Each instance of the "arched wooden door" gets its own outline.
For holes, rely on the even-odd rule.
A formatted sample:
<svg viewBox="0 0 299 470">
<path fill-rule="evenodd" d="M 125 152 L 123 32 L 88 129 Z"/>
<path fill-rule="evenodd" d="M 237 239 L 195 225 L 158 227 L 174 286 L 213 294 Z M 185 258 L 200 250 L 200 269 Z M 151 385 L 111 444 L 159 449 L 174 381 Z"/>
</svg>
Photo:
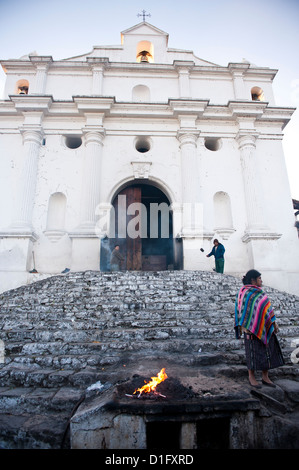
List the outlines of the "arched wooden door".
<svg viewBox="0 0 299 470">
<path fill-rule="evenodd" d="M 116 196 L 113 202 L 115 222 L 115 238 L 106 239 L 102 244 L 101 257 L 101 270 L 109 270 L 109 262 L 107 258 L 114 248 L 116 244 L 120 246 L 120 252 L 124 259 L 122 270 L 130 270 L 157 271 L 169 269 L 173 266 L 173 244 L 172 221 L 172 214 L 169 209 L 170 205 L 169 200 L 163 192 L 154 186 L 147 184 L 133 184 L 120 191 Z M 159 209 L 163 207 L 164 213 Z M 164 221 L 161 219 L 165 217 Z"/>
<path fill-rule="evenodd" d="M 141 202 L 141 186 L 131 186 L 122 190 L 115 199 L 113 204 L 114 206 L 116 217 L 116 236 L 117 242 L 120 246 L 120 250 L 125 259 L 124 266 L 126 270 L 142 270 L 142 237 L 137 235 L 141 230 L 140 223 L 141 225 L 140 217 L 134 210 Z M 119 228 L 119 224 L 123 224 L 124 219 L 126 222 L 126 237 L 123 238 L 124 232 L 123 234 L 124 227 Z M 120 198 L 125 204 L 126 213 L 124 214 L 124 207 L 119 204 Z M 121 209 L 123 214 L 118 214 Z M 135 225 L 134 222 L 135 218 L 137 219 Z M 131 233 L 128 233 L 131 227 Z"/>
</svg>

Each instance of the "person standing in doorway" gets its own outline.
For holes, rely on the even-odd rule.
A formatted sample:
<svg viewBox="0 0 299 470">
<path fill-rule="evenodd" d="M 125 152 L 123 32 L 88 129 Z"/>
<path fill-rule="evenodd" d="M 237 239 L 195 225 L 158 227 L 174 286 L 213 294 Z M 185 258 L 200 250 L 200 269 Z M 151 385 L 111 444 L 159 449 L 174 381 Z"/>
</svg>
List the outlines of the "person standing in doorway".
<svg viewBox="0 0 299 470">
<path fill-rule="evenodd" d="M 124 260 L 124 259 L 119 250 L 120 249 L 119 245 L 115 245 L 115 246 L 111 254 L 110 261 L 110 267 L 111 271 L 120 271 L 121 269 L 122 263 Z"/>
<path fill-rule="evenodd" d="M 243 286 L 239 291 L 236 297 L 235 308 L 235 326 L 236 338 L 240 339 L 243 333 L 244 335 L 245 350 L 250 386 L 257 388 L 261 388 L 255 377 L 255 371 L 262 370 L 262 384 L 272 387 L 276 387 L 268 377 L 268 370 L 274 368 L 284 365 L 284 360 L 276 334 L 278 331 L 275 314 L 268 297 L 262 289 L 262 283 L 261 274 L 252 268 L 243 278 Z"/>
<path fill-rule="evenodd" d="M 223 245 L 224 244 L 219 243 L 218 239 L 214 239 L 215 240 L 213 242 L 214 246 L 211 252 L 207 255 L 205 256 L 209 257 L 213 255 L 215 258 L 215 271 L 219 273 L 223 273 L 224 271 L 224 255 L 225 249 Z"/>
</svg>

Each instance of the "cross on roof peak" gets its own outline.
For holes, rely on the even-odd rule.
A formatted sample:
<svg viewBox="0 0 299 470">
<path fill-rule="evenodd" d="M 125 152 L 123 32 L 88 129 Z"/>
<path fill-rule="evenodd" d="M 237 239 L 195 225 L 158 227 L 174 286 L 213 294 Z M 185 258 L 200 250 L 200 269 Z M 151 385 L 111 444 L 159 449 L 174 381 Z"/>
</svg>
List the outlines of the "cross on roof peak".
<svg viewBox="0 0 299 470">
<path fill-rule="evenodd" d="M 144 10 L 143 9 L 141 14 L 137 14 L 137 17 L 142 16 L 143 16 L 143 20 L 145 23 L 145 17 L 151 17 L 151 16 L 150 14 L 146 14 L 146 11 Z"/>
</svg>

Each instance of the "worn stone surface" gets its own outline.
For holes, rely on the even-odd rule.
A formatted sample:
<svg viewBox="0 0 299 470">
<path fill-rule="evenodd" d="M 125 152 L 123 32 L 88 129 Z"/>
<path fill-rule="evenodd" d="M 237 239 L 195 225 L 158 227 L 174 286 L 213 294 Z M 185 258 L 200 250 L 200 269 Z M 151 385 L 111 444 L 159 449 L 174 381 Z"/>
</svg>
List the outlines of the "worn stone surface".
<svg viewBox="0 0 299 470">
<path fill-rule="evenodd" d="M 155 374 L 166 364 L 171 375 L 183 381 L 192 375 L 187 371 L 203 371 L 200 383 L 213 394 L 220 381 L 222 385 L 222 394 L 228 393 L 228 383 L 241 383 L 248 388 L 243 343 L 235 339 L 233 326 L 235 296 L 241 284 L 239 279 L 211 272 L 195 272 L 185 271 L 104 273 L 88 271 L 57 276 L 4 293 L 0 295 L 0 338 L 5 348 L 5 360 L 0 365 L 0 447 L 59 447 L 63 439 L 62 428 L 66 426 L 74 408 L 86 393 L 87 388 L 98 381 L 115 384 L 136 374 L 144 375 Z M 291 396 L 294 407 L 297 402 L 297 392 L 289 384 L 298 380 L 298 366 L 290 361 L 291 341 L 299 337 L 299 299 L 295 296 L 266 288 L 275 309 L 280 329 L 279 338 L 286 361 L 285 366 L 272 372 L 272 378 L 282 381 L 281 388 L 284 397 Z M 40 433 L 41 442 L 33 431 L 35 425 L 38 430 L 38 421 L 33 420 L 31 426 L 12 426 L 25 415 L 27 423 L 28 413 L 48 416 L 55 420 L 61 416 L 55 429 L 61 429 L 54 440 L 45 432 Z M 24 437 L 20 429 L 27 429 Z M 6 426 L 11 415 L 11 425 Z M 276 393 L 268 389 L 266 393 Z"/>
</svg>

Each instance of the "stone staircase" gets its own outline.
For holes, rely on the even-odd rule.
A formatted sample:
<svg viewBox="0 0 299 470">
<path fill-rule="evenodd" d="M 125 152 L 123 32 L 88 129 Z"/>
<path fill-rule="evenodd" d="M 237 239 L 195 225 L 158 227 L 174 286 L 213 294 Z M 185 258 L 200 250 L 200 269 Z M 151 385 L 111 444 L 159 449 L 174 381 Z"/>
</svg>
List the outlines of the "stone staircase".
<svg viewBox="0 0 299 470">
<path fill-rule="evenodd" d="M 62 437 L 73 409 L 84 395 L 87 388 L 98 381 L 114 383 L 129 375 L 142 363 L 171 364 L 186 367 L 207 367 L 220 366 L 229 371 L 244 365 L 243 343 L 235 339 L 234 328 L 234 306 L 236 293 L 241 285 L 240 280 L 231 276 L 208 272 L 177 271 L 104 273 L 88 271 L 55 276 L 0 294 L 0 339 L 5 348 L 5 361 L 0 366 L 0 448 L 56 448 L 61 446 Z M 287 363 L 282 374 L 286 374 L 293 367 L 290 361 L 291 339 L 299 337 L 299 297 L 266 288 L 275 309 L 280 327 L 280 341 Z"/>
</svg>

